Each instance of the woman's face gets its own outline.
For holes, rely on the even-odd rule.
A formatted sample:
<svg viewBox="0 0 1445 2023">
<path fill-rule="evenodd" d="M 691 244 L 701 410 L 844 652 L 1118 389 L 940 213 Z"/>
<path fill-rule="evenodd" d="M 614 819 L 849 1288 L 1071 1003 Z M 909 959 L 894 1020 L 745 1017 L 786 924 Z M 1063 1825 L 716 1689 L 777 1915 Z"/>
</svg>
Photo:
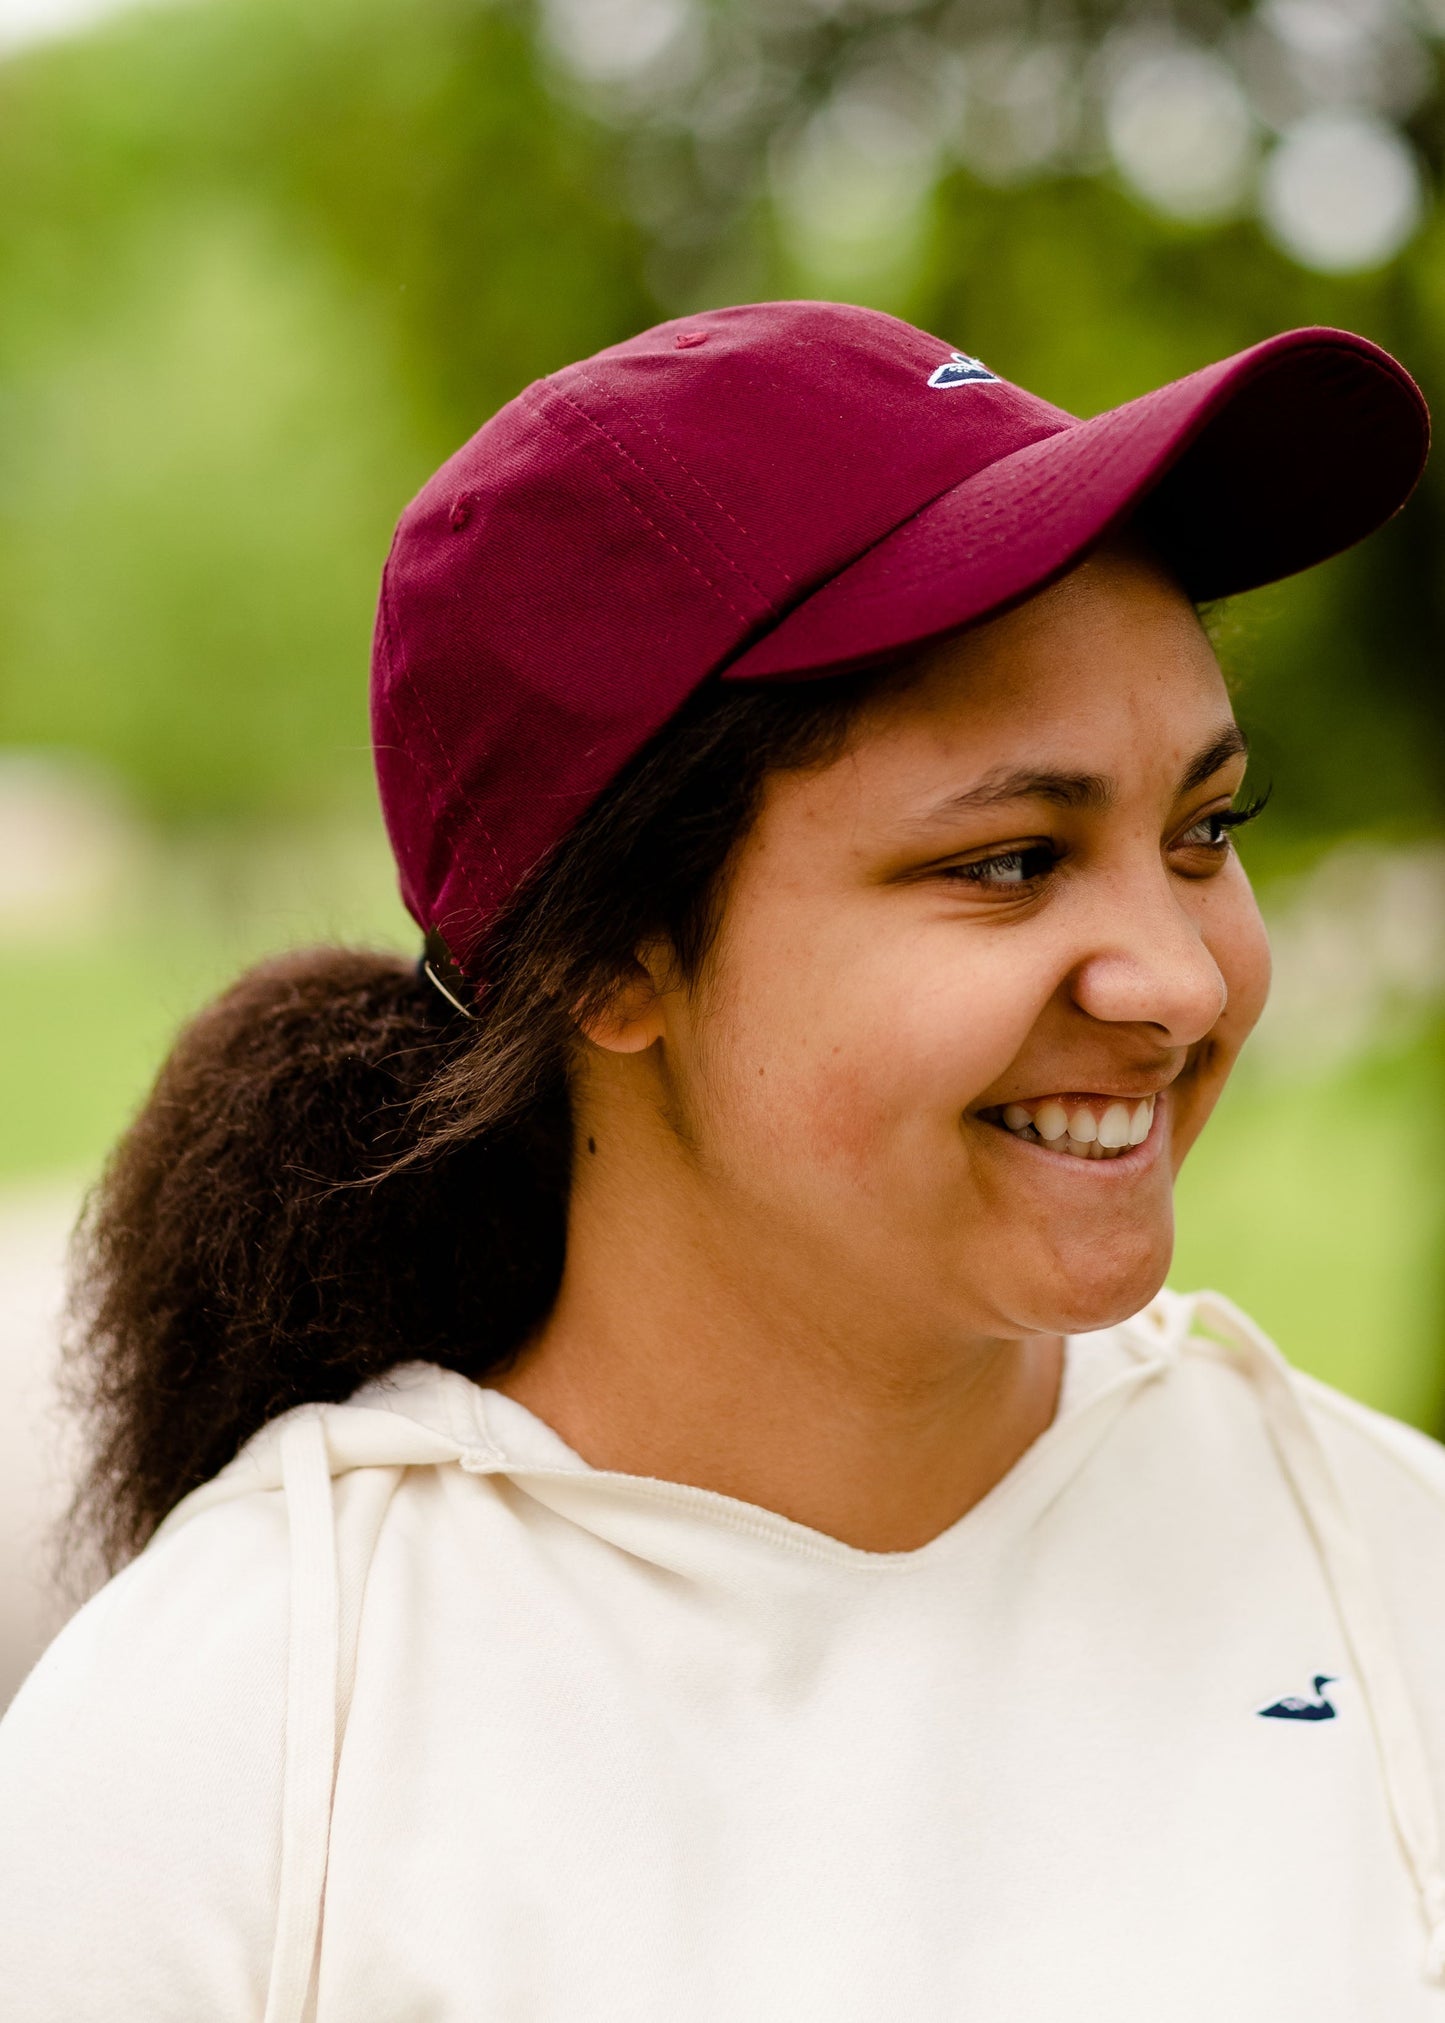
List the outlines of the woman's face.
<svg viewBox="0 0 1445 2023">
<path fill-rule="evenodd" d="M 886 684 L 866 705 L 846 755 L 820 771 L 775 776 L 733 867 L 715 950 L 703 978 L 661 1000 L 666 1108 L 722 1233 L 898 1304 L 899 1314 L 987 1337 L 1082 1331 L 1110 1324 L 1143 1306 L 1163 1281 L 1172 1249 L 1172 1184 L 1266 998 L 1269 958 L 1262 922 L 1223 821 L 1242 782 L 1245 760 L 1220 671 L 1190 604 L 1146 558 L 1108 549 L 1018 610 L 934 649 L 910 678 Z"/>
</svg>

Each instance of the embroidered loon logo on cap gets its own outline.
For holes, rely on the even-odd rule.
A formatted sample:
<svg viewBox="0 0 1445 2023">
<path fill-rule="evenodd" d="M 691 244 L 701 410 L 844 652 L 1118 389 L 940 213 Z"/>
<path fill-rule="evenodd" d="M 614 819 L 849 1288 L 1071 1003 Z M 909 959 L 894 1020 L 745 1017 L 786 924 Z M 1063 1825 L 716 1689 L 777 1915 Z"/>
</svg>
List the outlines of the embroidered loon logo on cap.
<svg viewBox="0 0 1445 2023">
<path fill-rule="evenodd" d="M 1257 1709 L 1256 1714 L 1262 1718 L 1310 1722 L 1328 1721 L 1337 1718 L 1337 1709 L 1325 1694 L 1324 1688 L 1338 1682 L 1329 1675 L 1315 1675 L 1313 1682 L 1314 1699 L 1289 1695 Z"/>
<path fill-rule="evenodd" d="M 926 382 L 930 388 L 946 388 L 966 384 L 997 381 L 998 377 L 978 359 L 970 355 L 955 351 L 947 361 L 935 369 Z"/>
</svg>

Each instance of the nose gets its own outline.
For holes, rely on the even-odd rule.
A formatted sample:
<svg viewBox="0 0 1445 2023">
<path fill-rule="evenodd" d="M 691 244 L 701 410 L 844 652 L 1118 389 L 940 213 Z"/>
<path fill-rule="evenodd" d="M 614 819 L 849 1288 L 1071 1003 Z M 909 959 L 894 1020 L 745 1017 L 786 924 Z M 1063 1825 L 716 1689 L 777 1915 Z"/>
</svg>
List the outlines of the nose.
<svg viewBox="0 0 1445 2023">
<path fill-rule="evenodd" d="M 1148 1025 L 1171 1046 L 1188 1047 L 1203 1039 L 1220 1020 L 1228 1000 L 1227 982 L 1206 940 L 1200 910 L 1193 908 L 1162 866 L 1156 875 L 1129 883 L 1127 890 L 1115 892 L 1105 914 L 1095 921 L 1091 950 L 1081 958 L 1073 974 L 1073 995 L 1081 1010 L 1103 1023 Z"/>
</svg>

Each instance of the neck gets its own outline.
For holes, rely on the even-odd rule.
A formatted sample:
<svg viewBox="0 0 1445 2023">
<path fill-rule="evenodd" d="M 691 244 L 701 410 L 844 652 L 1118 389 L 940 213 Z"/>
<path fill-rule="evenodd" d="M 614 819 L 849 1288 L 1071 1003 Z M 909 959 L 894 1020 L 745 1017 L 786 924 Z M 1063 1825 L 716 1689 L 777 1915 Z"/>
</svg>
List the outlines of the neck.
<svg viewBox="0 0 1445 2023">
<path fill-rule="evenodd" d="M 863 1550 L 915 1550 L 957 1521 L 999 1482 L 1054 1417 L 1063 1363 L 1059 1338 L 961 1338 L 910 1306 L 897 1287 L 871 1289 L 838 1258 L 815 1270 L 769 1231 L 740 1226 L 684 1184 L 639 1190 L 586 1159 L 574 1185 L 563 1283 L 554 1310 L 497 1386 L 536 1413 L 592 1466 L 699 1486 L 772 1511 Z"/>
</svg>

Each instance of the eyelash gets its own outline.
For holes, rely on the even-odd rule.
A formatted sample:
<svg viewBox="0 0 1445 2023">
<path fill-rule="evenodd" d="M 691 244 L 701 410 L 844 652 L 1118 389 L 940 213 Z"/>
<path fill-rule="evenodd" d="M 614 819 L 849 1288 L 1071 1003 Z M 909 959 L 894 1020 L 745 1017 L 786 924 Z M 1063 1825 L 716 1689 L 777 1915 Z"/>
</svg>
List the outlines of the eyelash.
<svg viewBox="0 0 1445 2023">
<path fill-rule="evenodd" d="M 1064 853 L 1051 844 L 1035 843 L 972 862 L 942 867 L 945 876 L 952 880 L 986 886 L 994 882 L 1002 867 L 1025 867 L 1032 860 L 1044 859 L 1043 868 L 1012 881 L 1012 889 L 1020 890 L 1040 884 L 1061 860 Z M 1205 849 L 1222 856 L 1229 847 L 1231 833 L 1255 819 L 1264 809 L 1269 799 L 1269 789 L 1241 807 L 1218 810 L 1200 818 L 1185 834 L 1210 823 L 1222 832 L 1204 843 L 1192 847 Z"/>
</svg>

